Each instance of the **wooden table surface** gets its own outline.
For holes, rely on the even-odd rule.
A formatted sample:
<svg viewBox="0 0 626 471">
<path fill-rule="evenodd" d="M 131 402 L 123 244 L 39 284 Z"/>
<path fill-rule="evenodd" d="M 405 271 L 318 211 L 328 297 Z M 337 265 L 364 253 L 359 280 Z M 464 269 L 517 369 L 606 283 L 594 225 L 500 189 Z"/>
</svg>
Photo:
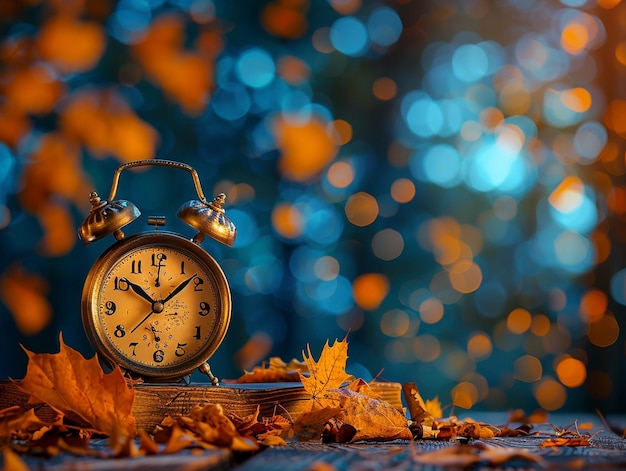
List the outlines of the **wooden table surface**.
<svg viewBox="0 0 626 471">
<path fill-rule="evenodd" d="M 200 470 L 265 471 L 341 471 L 384 470 L 403 471 L 407 470 L 470 469 L 626 469 L 626 441 L 618 434 L 605 428 L 598 416 L 591 414 L 560 413 L 550 415 L 550 422 L 559 427 L 566 427 L 575 423 L 594 423 L 593 433 L 602 430 L 591 441 L 591 446 L 581 447 L 539 447 L 546 437 L 533 436 L 462 441 L 456 440 L 437 440 L 397 441 L 378 443 L 323 444 L 319 442 L 290 443 L 286 446 L 268 448 L 251 456 L 232 455 L 227 449 L 208 451 L 185 451 L 175 455 L 160 455 L 129 459 L 95 459 L 62 454 L 51 459 L 26 457 L 25 461 L 31 469 L 51 471 L 87 470 L 100 471 L 108 470 L 193 471 Z M 474 463 L 471 467 L 463 465 L 463 461 L 456 461 L 452 453 L 446 454 L 448 461 L 432 461 L 432 453 L 441 450 L 477 453 L 501 451 L 509 455 L 512 448 L 535 457 L 538 461 L 530 461 L 523 456 L 497 464 L 487 461 Z M 507 413 L 475 413 L 472 418 L 494 424 L 505 424 Z M 626 416 L 609 417 L 616 427 L 622 427 L 626 422 Z M 540 425 L 533 430 L 553 430 L 550 426 Z"/>
<path fill-rule="evenodd" d="M 264 470 L 280 471 L 387 470 L 399 471 L 417 469 L 466 468 L 469 461 L 458 458 L 455 453 L 469 456 L 475 469 L 626 469 L 626 441 L 622 438 L 626 425 L 626 416 L 607 416 L 607 427 L 596 413 L 552 413 L 549 417 L 550 424 L 535 425 L 532 432 L 543 431 L 554 434 L 554 426 L 575 431 L 574 424 L 593 423 L 593 429 L 583 431 L 592 435 L 591 446 L 577 447 L 540 447 L 548 435 L 474 440 L 435 440 L 397 441 L 380 443 L 323 444 L 319 442 L 289 442 L 287 446 L 267 448 L 253 455 L 236 455 L 226 449 L 206 450 L 188 450 L 172 455 L 160 455 L 121 459 L 108 459 L 81 457 L 63 453 L 49 459 L 30 456 L 23 457 L 30 469 L 50 471 L 90 470 L 144 470 L 157 471 L 226 470 L 241 471 Z M 139 428 L 149 431 L 164 414 L 186 413 L 191 406 L 200 402 L 221 403 L 226 407 L 243 415 L 256 409 L 257 404 L 262 405 L 263 415 L 271 417 L 279 402 L 282 410 L 297 415 L 307 397 L 300 388 L 252 387 L 179 387 L 151 385 L 137 388 L 135 405 L 133 411 Z M 20 393 L 11 382 L 0 381 L 0 409 L 14 405 L 26 406 L 28 397 Z M 467 417 L 496 426 L 507 424 L 508 413 L 491 413 L 471 411 L 460 417 L 461 421 Z M 522 456 L 502 463 L 494 463 L 493 457 L 511 456 L 512 449 Z M 38 413 L 45 415 L 47 405 L 38 409 Z M 94 441 L 93 446 L 105 446 L 105 442 Z"/>
</svg>

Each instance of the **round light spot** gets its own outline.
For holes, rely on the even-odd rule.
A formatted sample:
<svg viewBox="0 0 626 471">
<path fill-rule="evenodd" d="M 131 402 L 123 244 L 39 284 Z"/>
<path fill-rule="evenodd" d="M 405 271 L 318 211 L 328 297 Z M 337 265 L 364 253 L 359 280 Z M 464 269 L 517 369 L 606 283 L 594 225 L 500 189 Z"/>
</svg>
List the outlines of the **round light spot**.
<svg viewBox="0 0 626 471">
<path fill-rule="evenodd" d="M 555 368 L 558 379 L 564 385 L 571 388 L 575 388 L 581 386 L 585 381 L 587 373 L 585 364 L 581 361 L 575 358 L 568 357 L 559 362 Z"/>
<path fill-rule="evenodd" d="M 587 335 L 591 343 L 599 347 L 607 347 L 614 344 L 618 338 L 620 329 L 615 317 L 611 314 L 606 314 L 589 324 Z"/>
<path fill-rule="evenodd" d="M 372 241 L 372 249 L 375 255 L 379 258 L 387 261 L 395 259 L 400 256 L 404 248 L 404 239 L 400 233 L 393 229 L 388 228 L 376 233 Z"/>
<path fill-rule="evenodd" d="M 483 360 L 487 358 L 491 355 L 493 346 L 490 337 L 486 334 L 482 332 L 478 332 L 471 336 L 467 343 L 467 349 L 469 357 L 473 360 L 478 361 Z"/>
<path fill-rule="evenodd" d="M 512 333 L 517 334 L 521 334 L 525 332 L 530 328 L 532 320 L 530 313 L 526 310 L 522 308 L 517 308 L 510 313 L 507 318 L 507 327 Z"/>
<path fill-rule="evenodd" d="M 348 16 L 340 18 L 333 23 L 330 32 L 330 40 L 335 49 L 348 56 L 357 57 L 362 55 L 367 51 L 369 44 L 369 40 L 367 30 L 363 23 L 356 18 Z"/>
<path fill-rule="evenodd" d="M 370 194 L 363 192 L 358 192 L 350 197 L 346 203 L 345 208 L 345 213 L 349 221 L 356 226 L 363 227 L 368 225 L 374 222 L 378 216 L 379 210 L 378 204 L 375 198 Z"/>
<path fill-rule="evenodd" d="M 419 307 L 419 311 L 422 321 L 428 324 L 434 324 L 438 322 L 443 318 L 444 312 L 444 308 L 443 303 L 439 300 L 435 298 L 429 298 L 422 302 Z"/>
<path fill-rule="evenodd" d="M 514 363 L 514 376 L 517 380 L 530 383 L 538 381 L 541 379 L 543 371 L 541 363 L 538 358 L 531 355 L 524 355 L 516 360 Z"/>
<path fill-rule="evenodd" d="M 390 337 L 399 337 L 404 335 L 408 330 L 410 325 L 410 321 L 409 317 L 405 311 L 399 309 L 396 309 L 385 312 L 383 315 L 380 322 L 381 330 L 384 334 Z"/>
<path fill-rule="evenodd" d="M 387 277 L 381 274 L 370 273 L 358 276 L 353 283 L 352 288 L 354 300 L 357 305 L 363 309 L 368 310 L 373 310 L 379 307 L 389 292 L 389 281 Z"/>
<path fill-rule="evenodd" d="M 548 411 L 556 410 L 562 407 L 565 403 L 567 396 L 566 392 L 563 386 L 553 379 L 550 378 L 546 378 L 536 385 L 534 389 L 534 394 L 537 401 L 542 408 Z"/>
<path fill-rule="evenodd" d="M 265 51 L 259 48 L 251 48 L 241 54 L 236 64 L 236 71 L 241 82 L 252 88 L 260 88 L 269 85 L 274 79 L 276 71 L 276 66 L 271 56 Z"/>
</svg>

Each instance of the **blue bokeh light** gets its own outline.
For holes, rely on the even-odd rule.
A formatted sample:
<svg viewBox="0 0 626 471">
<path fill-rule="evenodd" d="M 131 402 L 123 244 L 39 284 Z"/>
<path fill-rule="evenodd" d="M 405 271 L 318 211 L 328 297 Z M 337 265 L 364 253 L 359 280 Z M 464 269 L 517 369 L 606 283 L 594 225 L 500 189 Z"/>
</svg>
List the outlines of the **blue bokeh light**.
<svg viewBox="0 0 626 471">
<path fill-rule="evenodd" d="M 253 88 L 261 88 L 270 84 L 275 78 L 276 67 L 272 58 L 265 50 L 258 48 L 251 48 L 242 53 L 236 63 L 236 70 L 239 80 L 244 84 Z"/>
<path fill-rule="evenodd" d="M 457 48 L 453 54 L 452 59 L 452 69 L 457 78 L 461 81 L 471 83 L 479 80 L 488 73 L 489 65 L 488 56 L 484 49 L 477 45 L 467 44 Z"/>
<path fill-rule="evenodd" d="M 330 40 L 335 49 L 348 56 L 357 57 L 365 54 L 369 47 L 369 39 L 366 27 L 360 20 L 354 17 L 344 17 L 335 21 L 331 27 L 330 34 Z"/>
<path fill-rule="evenodd" d="M 393 45 L 399 38 L 403 29 L 402 21 L 397 12 L 390 8 L 386 7 L 378 7 L 372 11 L 367 21 L 367 30 L 371 39 L 372 43 L 380 46 L 387 47 Z"/>
</svg>

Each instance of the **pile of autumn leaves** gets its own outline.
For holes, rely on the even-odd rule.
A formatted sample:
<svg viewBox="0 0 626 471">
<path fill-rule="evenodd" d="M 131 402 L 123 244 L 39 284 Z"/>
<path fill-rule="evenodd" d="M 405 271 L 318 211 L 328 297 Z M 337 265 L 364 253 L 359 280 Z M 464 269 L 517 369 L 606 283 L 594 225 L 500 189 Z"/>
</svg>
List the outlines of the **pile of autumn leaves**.
<svg viewBox="0 0 626 471">
<path fill-rule="evenodd" d="M 60 352 L 55 354 L 37 354 L 26 350 L 29 359 L 26 377 L 14 383 L 22 391 L 30 395 L 29 404 L 45 403 L 58 414 L 53 422 L 41 421 L 32 408 L 24 412 L 18 405 L 0 411 L 0 440 L 5 450 L 5 460 L 16 458 L 15 451 L 51 455 L 64 451 L 81 455 L 108 456 L 138 456 L 161 453 L 175 453 L 186 448 L 206 448 L 225 447 L 234 451 L 253 452 L 264 446 L 284 445 L 289 439 L 304 440 L 312 439 L 343 442 L 365 440 L 412 439 L 405 415 L 387 402 L 376 397 L 367 383 L 361 380 L 350 381 L 351 377 L 346 372 L 347 340 L 337 341 L 331 346 L 325 345 L 318 361 L 313 359 L 310 349 L 304 354 L 300 369 L 308 374 L 297 373 L 304 388 L 311 396 L 302 413 L 294 420 L 288 416 L 277 415 L 267 418 L 260 417 L 258 412 L 246 417 L 229 414 L 218 404 L 198 404 L 186 415 L 165 417 L 151 434 L 143 430 L 137 430 L 133 414 L 134 388 L 118 367 L 108 374 L 104 374 L 96 357 L 86 360 L 81 354 L 65 344 L 60 336 Z M 89 438 L 102 435 L 108 436 L 108 450 L 89 448 Z"/>
<path fill-rule="evenodd" d="M 268 367 L 258 367 L 240 378 L 239 382 L 299 381 L 310 396 L 301 413 L 294 418 L 287 414 L 259 418 L 259 409 L 249 416 L 241 417 L 226 411 L 218 404 L 196 404 L 186 415 L 166 416 L 151 433 L 137 428 L 132 412 L 135 394 L 133 382 L 127 379 L 118 367 L 104 375 L 96 356 L 88 361 L 78 352 L 67 346 L 60 336 L 60 352 L 55 354 L 36 354 L 26 350 L 29 359 L 26 377 L 14 384 L 29 397 L 29 404 L 47 404 L 58 416 L 51 422 L 42 421 L 31 407 L 25 413 L 19 405 L 0 410 L 0 443 L 6 469 L 26 469 L 18 453 L 52 456 L 62 451 L 100 457 L 138 457 L 147 455 L 176 453 L 188 448 L 197 449 L 226 448 L 236 452 L 253 453 L 263 447 L 285 445 L 289 440 L 335 442 L 406 440 L 425 438 L 445 440 L 460 438 L 485 438 L 528 435 L 532 426 L 523 425 L 513 430 L 507 426 L 497 427 L 468 420 L 461 422 L 452 417 L 446 420 L 441 419 L 441 408 L 438 400 L 424 402 L 415 388 L 409 390 L 416 401 L 409 405 L 412 420 L 407 420 L 405 413 L 380 398 L 365 381 L 351 378 L 346 372 L 348 342 L 344 340 L 325 345 L 318 360 L 314 360 L 309 347 L 303 354 L 303 362 L 293 360 L 288 364 L 273 358 Z M 470 464 L 484 459 L 499 463 L 515 457 L 537 462 L 537 457 L 516 448 L 494 450 L 476 449 L 476 445 L 460 445 L 418 456 L 415 461 L 423 464 L 448 462 Z M 576 432 L 555 429 L 555 436 L 537 446 L 590 446 L 590 438 L 580 433 L 578 425 Z M 108 436 L 107 448 L 93 448 L 91 438 Z M 536 420 L 525 417 L 511 418 L 510 422 L 546 422 L 547 417 L 543 416 Z"/>
</svg>

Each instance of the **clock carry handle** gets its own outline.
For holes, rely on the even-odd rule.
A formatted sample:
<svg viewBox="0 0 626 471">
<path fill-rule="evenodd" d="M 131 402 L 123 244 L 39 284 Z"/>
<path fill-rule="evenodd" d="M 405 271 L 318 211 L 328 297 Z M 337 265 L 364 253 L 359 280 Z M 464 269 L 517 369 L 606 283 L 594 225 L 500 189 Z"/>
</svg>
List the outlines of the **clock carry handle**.
<svg viewBox="0 0 626 471">
<path fill-rule="evenodd" d="M 108 201 L 102 201 L 96 192 L 90 193 L 91 211 L 79 229 L 79 237 L 85 245 L 101 238 L 112 232 L 118 241 L 125 237 L 121 228 L 136 219 L 141 214 L 137 207 L 129 201 L 123 200 L 114 200 L 117 191 L 121 173 L 126 169 L 143 166 L 163 166 L 187 170 L 191 175 L 199 200 L 191 200 L 183 204 L 176 215 L 189 225 L 199 231 L 192 239 L 199 244 L 207 235 L 228 246 L 233 246 L 236 236 L 236 229 L 233 223 L 225 214 L 223 207 L 226 197 L 222 192 L 213 201 L 208 202 L 203 192 L 197 172 L 190 166 L 181 162 L 159 159 L 147 159 L 121 164 L 114 173 L 112 185 Z"/>
<path fill-rule="evenodd" d="M 160 159 L 146 159 L 126 163 L 119 166 L 113 176 L 113 180 L 111 189 L 108 200 L 112 202 L 116 194 L 121 174 L 124 170 L 131 168 L 143 166 L 163 166 L 176 168 L 188 171 L 192 177 L 196 192 L 200 201 L 205 204 L 209 204 L 207 201 L 202 189 L 199 177 L 195 169 L 184 163 L 175 161 Z"/>
</svg>

